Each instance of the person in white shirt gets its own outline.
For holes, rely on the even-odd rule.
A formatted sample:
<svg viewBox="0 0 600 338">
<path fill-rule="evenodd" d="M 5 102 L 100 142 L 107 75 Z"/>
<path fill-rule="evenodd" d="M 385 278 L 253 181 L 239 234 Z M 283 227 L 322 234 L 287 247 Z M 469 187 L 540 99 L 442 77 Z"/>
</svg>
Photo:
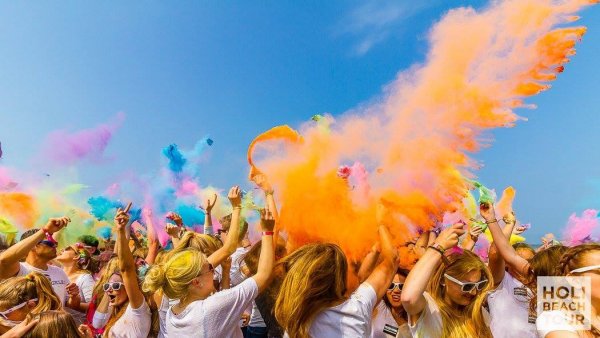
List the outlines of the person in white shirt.
<svg viewBox="0 0 600 338">
<path fill-rule="evenodd" d="M 78 309 L 66 309 L 74 318 L 77 324 L 83 324 L 86 319 L 86 313 L 91 300 L 95 282 L 91 272 L 88 269 L 91 259 L 89 251 L 85 249 L 83 243 L 75 243 L 74 245 L 68 246 L 62 250 L 61 254 L 55 260 L 62 265 L 63 271 L 67 274 L 69 281 L 76 284 L 80 291 L 79 297 L 80 301 Z"/>
<path fill-rule="evenodd" d="M 339 246 L 329 243 L 308 244 L 296 250 L 282 260 L 281 264 L 286 272 L 275 305 L 275 316 L 285 333 L 286 337 L 302 338 L 313 337 L 368 337 L 371 333 L 371 319 L 375 305 L 384 296 L 397 268 L 397 249 L 392 245 L 390 233 L 385 225 L 380 225 L 378 229 L 382 253 L 382 261 L 359 287 L 346 299 L 348 266 L 347 259 Z M 380 224 L 386 213 L 385 208 L 379 205 L 376 220 Z"/>
<path fill-rule="evenodd" d="M 80 301 L 79 296 L 79 290 L 76 284 L 70 282 L 65 272 L 60 268 L 49 264 L 57 255 L 57 243 L 52 235 L 68 225 L 71 220 L 67 217 L 62 218 L 52 218 L 40 229 L 32 229 L 25 232 L 21 237 L 20 241 L 0 254 L 0 280 L 16 276 L 24 276 L 31 272 L 37 272 L 42 274 L 49 278 L 53 289 L 63 304 L 69 307 L 77 308 Z M 19 261 L 25 258 L 25 262 Z"/>
<path fill-rule="evenodd" d="M 185 230 L 181 217 L 175 213 L 169 213 L 170 219 L 174 221 L 177 229 L 170 225 L 167 226 L 167 231 L 172 237 L 175 248 L 163 257 L 161 262 L 165 262 L 171 257 L 180 252 L 190 249 L 195 249 L 201 252 L 206 256 L 209 263 L 214 267 L 227 267 L 227 272 L 221 275 L 219 279 L 214 279 L 215 287 L 218 290 L 228 289 L 230 285 L 229 271 L 230 263 L 229 257 L 236 249 L 238 244 L 236 239 L 241 227 L 231 228 L 231 236 L 222 244 L 214 236 L 207 234 L 201 234 Z M 165 337 L 166 331 L 166 318 L 169 307 L 178 303 L 179 299 L 169 299 L 159 290 L 153 293 L 154 302 L 158 304 L 159 322 L 159 338 Z M 209 223 L 208 227 L 212 228 L 212 223 L 209 216 L 216 201 L 216 194 L 212 201 L 208 200 L 205 209 L 207 215 L 206 222 Z M 234 218 L 239 219 L 239 210 L 233 210 Z"/>
<path fill-rule="evenodd" d="M 538 334 L 540 338 L 567 338 L 590 337 L 600 337 L 600 244 L 596 243 L 586 243 L 569 248 L 565 251 L 560 260 L 558 267 L 558 271 L 564 276 L 583 276 L 591 279 L 591 330 L 576 330 L 571 320 L 573 318 L 560 311 L 546 311 L 541 313 L 536 322 Z"/>
<path fill-rule="evenodd" d="M 508 338 L 516 336 L 527 338 L 537 338 L 535 323 L 529 323 L 530 301 L 533 296 L 532 291 L 526 286 L 527 282 L 511 265 L 507 265 L 502 257 L 498 252 L 496 245 L 492 243 L 488 252 L 489 260 L 489 267 L 494 279 L 494 289 L 488 296 L 488 304 L 490 315 L 490 328 L 495 338 Z M 534 256 L 536 250 L 523 243 L 512 245 L 518 255 L 529 262 Z M 503 217 L 505 225 L 502 230 L 504 237 L 508 240 L 515 229 L 516 219 L 513 212 Z M 518 232 L 524 230 L 517 227 Z"/>
<path fill-rule="evenodd" d="M 407 315 L 402 305 L 401 298 L 402 291 L 405 280 L 408 275 L 409 271 L 404 269 L 398 269 L 395 274 L 393 279 L 387 290 L 385 295 L 376 308 L 372 322 L 371 338 L 389 338 L 392 336 L 399 338 L 411 338 L 412 336 L 408 327 Z"/>
<path fill-rule="evenodd" d="M 263 230 L 262 240 L 264 245 L 259 261 L 258 270 L 256 274 L 235 287 L 215 293 L 213 281 L 213 274 L 214 270 L 209 260 L 198 250 L 188 249 L 171 256 L 163 265 L 158 265 L 151 268 L 144 282 L 143 289 L 148 292 L 162 291 L 169 299 L 179 299 L 179 303 L 170 307 L 167 313 L 165 337 L 243 337 L 238 324 L 242 311 L 249 306 L 259 293 L 266 287 L 272 271 L 274 259 L 273 248 L 273 229 L 275 222 L 269 210 L 264 210 L 261 214 L 261 226 Z M 228 196 L 233 206 L 232 221 L 236 221 L 240 214 L 241 208 L 241 190 L 236 186 L 231 189 Z"/>
<path fill-rule="evenodd" d="M 401 301 L 409 316 L 409 327 L 413 337 L 424 338 L 451 337 L 473 337 L 492 338 L 491 332 L 485 318 L 483 305 L 488 291 L 492 288 L 492 276 L 489 270 L 479 257 L 470 251 L 456 248 L 456 252 L 445 253 L 457 245 L 459 236 L 465 232 L 463 223 L 457 223 L 443 230 L 414 266 L 406 279 L 401 297 Z"/>
<path fill-rule="evenodd" d="M 131 203 L 124 210 L 118 209 L 115 217 L 116 233 L 116 248 L 120 272 L 114 272 L 103 286 L 105 294 L 94 316 L 93 326 L 97 328 L 102 326 L 102 321 L 107 320 L 104 331 L 103 337 L 116 338 L 147 338 L 151 328 L 151 310 L 139 285 L 138 276 L 134 259 L 132 253 L 129 249 L 126 233 L 126 227 L 130 218 L 128 214 Z"/>
</svg>

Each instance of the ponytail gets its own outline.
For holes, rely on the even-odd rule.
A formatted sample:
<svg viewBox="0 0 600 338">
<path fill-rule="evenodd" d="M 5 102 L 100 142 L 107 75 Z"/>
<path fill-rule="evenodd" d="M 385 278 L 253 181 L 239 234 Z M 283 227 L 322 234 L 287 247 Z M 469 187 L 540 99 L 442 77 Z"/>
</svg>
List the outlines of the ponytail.
<svg viewBox="0 0 600 338">
<path fill-rule="evenodd" d="M 197 250 L 191 249 L 187 249 L 168 258 L 164 264 L 159 264 L 152 267 L 147 274 L 142 287 L 143 292 L 149 293 L 153 293 L 157 291 L 162 291 L 168 298 L 175 299 L 180 299 L 187 295 L 190 282 L 199 275 L 202 269 L 203 265 L 207 263 L 206 256 Z"/>
</svg>

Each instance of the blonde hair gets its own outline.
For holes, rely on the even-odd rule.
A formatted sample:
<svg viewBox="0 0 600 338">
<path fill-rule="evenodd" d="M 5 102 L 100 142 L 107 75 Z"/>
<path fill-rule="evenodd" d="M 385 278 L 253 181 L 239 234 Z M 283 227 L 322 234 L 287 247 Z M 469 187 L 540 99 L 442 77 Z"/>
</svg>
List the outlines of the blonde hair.
<svg viewBox="0 0 600 338">
<path fill-rule="evenodd" d="M 309 337 L 310 328 L 316 316 L 324 310 L 333 306 L 344 300 L 347 289 L 346 283 L 348 266 L 346 258 L 340 247 L 334 244 L 324 243 L 305 245 L 283 259 L 280 263 L 286 273 L 276 300 L 274 313 L 277 320 L 290 337 L 305 338 Z"/>
<path fill-rule="evenodd" d="M 537 276 L 557 276 L 562 274 L 557 272 L 557 266 L 559 263 L 563 254 L 567 249 L 567 247 L 560 245 L 555 245 L 536 253 L 529 261 L 530 268 L 524 285 L 530 289 L 531 293 L 529 304 L 529 310 L 530 316 L 535 317 L 537 312 Z"/>
<path fill-rule="evenodd" d="M 36 306 L 30 311 L 30 315 L 34 315 L 49 310 L 62 310 L 62 302 L 53 290 L 49 279 L 45 276 L 36 272 L 32 272 L 25 276 L 13 277 L 0 282 L 0 307 L 7 309 L 35 298 L 38 299 Z"/>
<path fill-rule="evenodd" d="M 183 235 L 178 244 L 174 249 L 170 251 L 164 259 L 167 260 L 174 255 L 187 249 L 195 249 L 206 255 L 207 257 L 219 249 L 223 245 L 217 239 L 209 235 L 205 234 L 201 234 L 193 232 L 188 231 Z"/>
<path fill-rule="evenodd" d="M 78 330 L 76 322 L 70 314 L 62 311 L 47 311 L 39 314 L 39 321 L 28 333 L 23 336 L 25 338 L 38 338 L 51 337 L 74 338 L 78 338 L 82 337 Z"/>
<path fill-rule="evenodd" d="M 176 253 L 167 259 L 165 263 L 153 266 L 149 271 L 142 286 L 143 291 L 149 293 L 160 291 L 170 299 L 183 299 L 188 293 L 188 289 L 191 281 L 195 278 L 199 276 L 203 266 L 208 263 L 204 254 L 194 249 L 188 249 Z"/>
<path fill-rule="evenodd" d="M 240 229 L 238 237 L 238 243 L 242 241 L 245 238 L 248 231 L 248 223 L 242 218 L 239 225 Z M 229 231 L 231 226 L 232 214 L 229 214 L 219 219 L 220 226 L 221 224 L 221 229 L 225 231 Z"/>
<path fill-rule="evenodd" d="M 492 275 L 488 268 L 477 255 L 468 250 L 464 250 L 463 252 L 450 254 L 441 266 L 437 270 L 431 279 L 428 285 L 427 290 L 435 301 L 440 311 L 442 319 L 442 333 L 441 337 L 448 338 L 485 337 L 492 337 L 491 332 L 484 319 L 483 312 L 483 303 L 485 302 L 487 295 L 492 289 L 494 284 Z M 478 291 L 477 295 L 471 304 L 460 310 L 449 304 L 444 299 L 445 288 L 444 278 L 445 273 L 455 278 L 460 279 L 473 271 L 481 271 L 482 277 L 488 280 L 488 282 L 482 291 Z"/>
</svg>

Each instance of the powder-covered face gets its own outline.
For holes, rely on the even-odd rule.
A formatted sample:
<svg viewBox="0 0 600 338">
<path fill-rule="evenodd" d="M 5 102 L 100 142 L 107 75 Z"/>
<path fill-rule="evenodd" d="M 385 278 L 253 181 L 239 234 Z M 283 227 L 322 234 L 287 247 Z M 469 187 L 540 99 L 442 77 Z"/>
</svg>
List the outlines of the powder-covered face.
<svg viewBox="0 0 600 338">
<path fill-rule="evenodd" d="M 105 292 L 109 299 L 109 305 L 114 306 L 120 306 L 124 304 L 124 303 L 128 301 L 128 296 L 124 286 L 122 284 L 119 290 L 115 290 L 111 287 L 108 291 Z M 123 283 L 123 280 L 121 276 L 117 274 L 113 274 L 109 279 L 108 283 L 112 284 L 112 283 L 116 282 Z"/>
<path fill-rule="evenodd" d="M 397 286 L 391 292 L 388 288 L 386 295 L 387 299 L 393 308 L 397 308 L 402 306 L 401 299 L 401 295 L 402 293 Z M 396 274 L 393 279 L 394 284 L 395 283 L 404 283 L 406 278 L 402 275 Z"/>
<path fill-rule="evenodd" d="M 470 292 L 466 293 L 462 291 L 461 285 L 458 284 L 452 281 L 447 278 L 444 278 L 445 286 L 445 290 L 446 294 L 452 303 L 462 306 L 467 306 L 471 304 L 475 299 L 479 291 L 475 288 Z M 479 270 L 474 270 L 469 272 L 463 276 L 458 277 L 456 276 L 451 276 L 464 283 L 470 283 L 479 282 L 482 277 L 482 272 Z"/>
<path fill-rule="evenodd" d="M 78 260 L 79 256 L 72 247 L 66 247 L 66 248 L 62 250 L 60 254 L 56 257 L 56 260 L 62 263 L 74 261 Z"/>
</svg>

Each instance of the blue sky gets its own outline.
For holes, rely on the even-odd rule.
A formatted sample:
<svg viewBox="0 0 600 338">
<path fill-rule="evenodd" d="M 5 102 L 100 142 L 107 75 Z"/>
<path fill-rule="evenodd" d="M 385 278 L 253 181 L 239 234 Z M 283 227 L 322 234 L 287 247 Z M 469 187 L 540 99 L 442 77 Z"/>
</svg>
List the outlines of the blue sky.
<svg viewBox="0 0 600 338">
<path fill-rule="evenodd" d="M 116 160 L 99 166 L 82 166 L 81 181 L 101 189 L 119 173 L 131 170 L 142 173 L 154 171 L 161 165 L 160 149 L 171 142 L 188 148 L 208 133 L 216 141 L 204 170 L 206 181 L 222 188 L 243 180 L 246 173 L 245 151 L 253 136 L 279 123 L 295 126 L 318 113 L 340 114 L 378 95 L 400 70 L 422 60 L 427 50 L 426 34 L 430 26 L 450 8 L 467 5 L 477 7 L 486 4 L 482 1 L 439 1 L 416 4 L 412 1 L 348 1 L 206 2 L 181 1 L 177 2 L 0 2 L 0 137 L 5 153 L 4 164 L 42 173 L 46 168 L 33 167 L 29 159 L 36 155 L 45 136 L 54 129 L 84 129 L 106 121 L 122 110 L 128 117 L 106 152 Z M 511 184 L 517 189 L 516 210 L 522 220 L 535 224 L 527 237 L 536 239 L 548 231 L 558 232 L 570 214 L 591 207 L 600 208 L 600 191 L 592 182 L 600 177 L 599 135 L 600 77 L 600 9 L 591 8 L 583 12 L 581 23 L 590 29 L 573 60 L 549 91 L 529 101 L 538 105 L 537 110 L 519 112 L 530 120 L 514 128 L 496 131 L 494 146 L 475 156 L 486 164 L 478 174 L 488 186 L 500 189 Z"/>
</svg>

